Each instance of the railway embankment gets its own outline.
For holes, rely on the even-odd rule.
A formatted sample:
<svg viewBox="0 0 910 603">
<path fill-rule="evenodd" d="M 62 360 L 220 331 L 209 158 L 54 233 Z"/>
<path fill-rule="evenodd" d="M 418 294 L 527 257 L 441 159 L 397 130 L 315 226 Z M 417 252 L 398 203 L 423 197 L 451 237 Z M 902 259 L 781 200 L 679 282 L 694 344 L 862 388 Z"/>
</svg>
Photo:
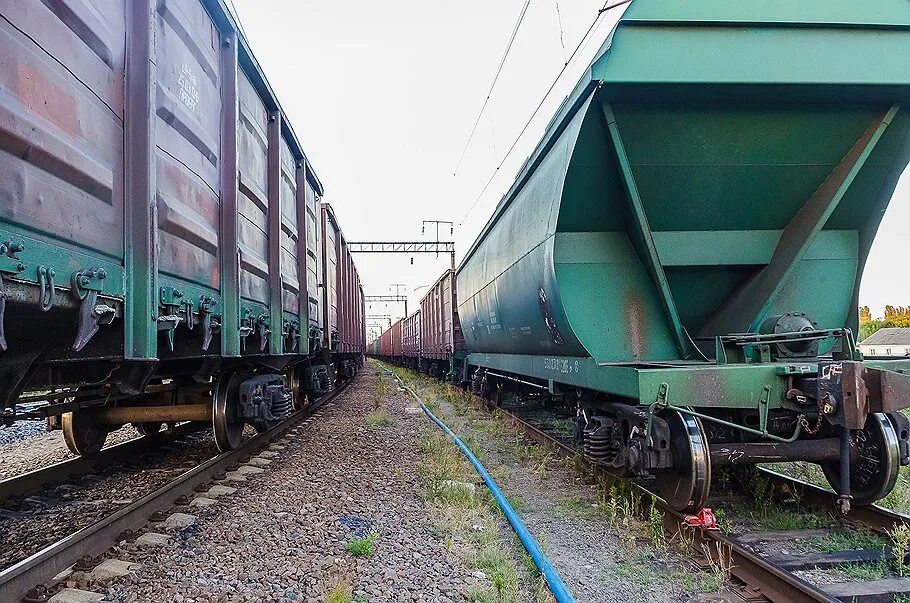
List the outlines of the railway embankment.
<svg viewBox="0 0 910 603">
<path fill-rule="evenodd" d="M 124 543 L 109 555 L 131 565 L 128 575 L 95 584 L 72 584 L 104 595 L 106 601 L 329 601 L 336 603 L 359 601 L 496 601 L 500 600 L 533 601 L 532 592 L 522 580 L 522 560 L 505 521 L 495 512 L 447 442 L 438 440 L 433 427 L 405 392 L 399 391 L 393 380 L 367 367 L 338 399 L 271 446 L 267 465 L 231 486 L 234 490 L 194 508 L 192 524 L 164 531 L 159 545 Z"/>
<path fill-rule="evenodd" d="M 392 368 L 471 449 L 495 479 L 579 602 L 674 601 L 703 601 L 722 600 L 727 578 L 726 568 L 719 565 L 698 569 L 693 564 L 689 543 L 677 542 L 665 534 L 660 517 L 656 510 L 650 513 L 646 502 L 635 495 L 628 482 L 610 480 L 550 448 L 535 443 L 497 414 L 489 414 L 478 403 L 478 399 L 466 392 L 399 367 Z M 543 582 L 535 580 L 531 595 L 537 600 L 546 601 L 549 595 Z M 523 570 L 534 567 L 525 556 Z"/>
</svg>

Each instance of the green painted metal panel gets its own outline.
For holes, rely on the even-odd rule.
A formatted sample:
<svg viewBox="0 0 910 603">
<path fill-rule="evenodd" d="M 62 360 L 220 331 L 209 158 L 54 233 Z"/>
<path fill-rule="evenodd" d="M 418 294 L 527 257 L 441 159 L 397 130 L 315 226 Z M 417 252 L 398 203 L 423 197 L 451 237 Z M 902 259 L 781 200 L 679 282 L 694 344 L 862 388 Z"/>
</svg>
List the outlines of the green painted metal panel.
<svg viewBox="0 0 910 603">
<path fill-rule="evenodd" d="M 856 29 L 845 32 L 842 28 L 760 27 L 701 27 L 680 21 L 675 24 L 663 23 L 659 27 L 639 26 L 621 27 L 617 30 L 610 55 L 594 66 L 594 77 L 613 84 L 649 83 L 678 84 L 691 83 L 696 84 L 803 85 L 807 84 L 848 85 L 906 85 L 908 66 L 901 58 L 910 54 L 910 43 L 905 29 L 883 30 L 878 28 Z M 654 44 L 655 29 L 659 29 L 661 44 Z"/>
<path fill-rule="evenodd" d="M 903 0 L 877 0 L 873 2 L 857 2 L 853 0 L 763 0 L 759 2 L 731 2 L 727 0 L 701 0 L 697 2 L 679 2 L 675 0 L 650 0 L 644 3 L 634 3 L 623 17 L 626 22 L 684 22 L 723 25 L 759 24 L 769 25 L 788 24 L 802 27 L 808 25 L 878 27 L 908 27 L 908 8 Z"/>
<path fill-rule="evenodd" d="M 582 362 L 585 378 L 566 375 L 566 383 L 584 382 L 601 390 L 637 398 L 640 381 L 612 367 L 604 377 L 596 363 L 682 361 L 694 358 L 687 335 L 711 336 L 755 328 L 763 316 L 791 311 L 810 313 L 822 328 L 855 327 L 857 288 L 873 234 L 910 155 L 910 117 L 899 106 L 910 99 L 910 3 L 887 0 L 872 7 L 845 1 L 734 3 L 703 0 L 691 4 L 658 0 L 632 3 L 599 55 L 550 124 L 543 139 L 458 269 L 459 310 L 473 358 L 493 358 L 500 369 L 548 378 L 538 364 L 547 358 L 590 359 Z M 739 367 L 700 373 L 701 391 L 715 391 L 706 375 L 720 383 Z M 762 290 L 755 308 L 734 305 L 738 289 Z M 727 385 L 737 398 L 745 397 L 760 380 Z M 715 317 L 727 313 L 724 330 L 712 327 Z M 676 377 L 681 392 L 690 378 Z"/>
</svg>

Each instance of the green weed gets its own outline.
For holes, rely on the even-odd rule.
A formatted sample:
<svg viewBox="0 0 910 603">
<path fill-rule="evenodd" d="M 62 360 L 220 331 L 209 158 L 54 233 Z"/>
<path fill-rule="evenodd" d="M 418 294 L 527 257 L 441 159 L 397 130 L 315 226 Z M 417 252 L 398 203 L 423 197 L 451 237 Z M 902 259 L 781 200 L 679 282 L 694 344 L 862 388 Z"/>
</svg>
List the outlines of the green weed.
<svg viewBox="0 0 910 603">
<path fill-rule="evenodd" d="M 895 559 L 895 570 L 901 578 L 904 576 L 907 568 L 906 562 L 906 558 L 910 550 L 910 528 L 907 524 L 901 523 L 893 528 L 888 534 L 892 541 L 892 549 Z"/>
<path fill-rule="evenodd" d="M 370 429 L 378 429 L 391 426 L 395 423 L 389 412 L 384 409 L 378 409 L 371 412 L 367 415 L 365 420 L 367 425 Z"/>
<path fill-rule="evenodd" d="M 330 591 L 326 594 L 325 603 L 352 603 L 353 599 L 351 588 L 349 584 L 343 582 L 337 585 Z"/>
<path fill-rule="evenodd" d="M 365 558 L 372 557 L 375 551 L 375 545 L 379 538 L 379 533 L 373 532 L 365 536 L 353 537 L 347 544 L 347 550 L 356 557 Z"/>
</svg>

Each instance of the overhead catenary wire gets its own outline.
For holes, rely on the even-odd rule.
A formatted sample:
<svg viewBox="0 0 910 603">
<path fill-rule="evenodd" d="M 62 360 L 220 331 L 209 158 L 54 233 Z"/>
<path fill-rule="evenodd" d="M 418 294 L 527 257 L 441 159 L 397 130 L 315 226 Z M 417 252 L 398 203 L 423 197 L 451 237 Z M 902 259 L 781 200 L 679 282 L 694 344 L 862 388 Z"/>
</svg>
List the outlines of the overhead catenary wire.
<svg viewBox="0 0 910 603">
<path fill-rule="evenodd" d="M 480 110 L 478 114 L 453 172 L 453 177 L 456 175 L 461 165 L 479 124 L 492 96 L 492 93 L 501 74 L 506 61 L 515 41 L 516 37 L 530 5 L 531 0 L 525 0 L 516 22 L 514 26 L 503 54 L 501 58 L 488 91 Z"/>
<path fill-rule="evenodd" d="M 564 36 L 564 30 L 561 17 L 561 13 L 558 0 L 554 0 L 558 26 L 560 31 L 560 43 L 563 55 L 565 65 L 568 61 L 566 58 L 566 50 Z"/>
<path fill-rule="evenodd" d="M 250 42 L 249 38 L 246 33 L 241 19 L 240 18 L 239 12 L 233 0 L 229 0 L 230 11 L 233 15 L 235 21 L 240 31 L 240 34 L 249 46 Z"/>
<path fill-rule="evenodd" d="M 499 163 L 496 167 L 471 205 L 459 222 L 459 227 L 468 218 L 491 184 L 500 170 L 508 159 L 527 130 L 574 59 L 585 44 L 592 32 L 598 24 L 603 14 L 614 8 L 630 3 L 633 0 L 623 0 L 610 4 L 608 0 L 598 12 L 594 19 L 544 95 Z"/>
</svg>

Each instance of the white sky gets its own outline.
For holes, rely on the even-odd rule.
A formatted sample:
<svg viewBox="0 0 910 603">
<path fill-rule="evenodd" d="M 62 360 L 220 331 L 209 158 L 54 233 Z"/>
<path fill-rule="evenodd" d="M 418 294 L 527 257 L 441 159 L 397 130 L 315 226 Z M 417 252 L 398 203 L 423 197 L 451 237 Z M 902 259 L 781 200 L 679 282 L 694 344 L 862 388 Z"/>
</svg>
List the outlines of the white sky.
<svg viewBox="0 0 910 603">
<path fill-rule="evenodd" d="M 455 221 L 454 237 L 460 260 L 513 180 L 516 171 L 535 146 L 556 108 L 577 80 L 618 17 L 618 12 L 605 14 L 594 33 L 476 207 L 460 225 L 469 208 L 595 16 L 604 0 L 558 0 L 566 52 L 562 48 L 555 0 L 533 1 L 467 154 L 455 178 L 452 174 L 524 0 L 393 0 L 389 2 L 304 0 L 234 0 L 248 39 L 316 169 L 348 240 L 434 240 L 435 228 L 421 236 L 421 219 Z M 906 225 L 910 223 L 910 175 L 905 173 L 881 228 L 866 270 L 860 301 L 879 316 L 885 304 L 910 305 L 910 280 L 905 262 L 910 248 Z M 367 294 L 388 294 L 392 283 L 406 284 L 412 313 L 424 292 L 419 286 L 432 284 L 450 260 L 429 255 L 401 255 L 356 255 L 355 259 Z M 376 304 L 367 314 L 402 316 L 403 308 L 394 304 Z M 447 227 L 439 239 L 451 240 Z"/>
</svg>

